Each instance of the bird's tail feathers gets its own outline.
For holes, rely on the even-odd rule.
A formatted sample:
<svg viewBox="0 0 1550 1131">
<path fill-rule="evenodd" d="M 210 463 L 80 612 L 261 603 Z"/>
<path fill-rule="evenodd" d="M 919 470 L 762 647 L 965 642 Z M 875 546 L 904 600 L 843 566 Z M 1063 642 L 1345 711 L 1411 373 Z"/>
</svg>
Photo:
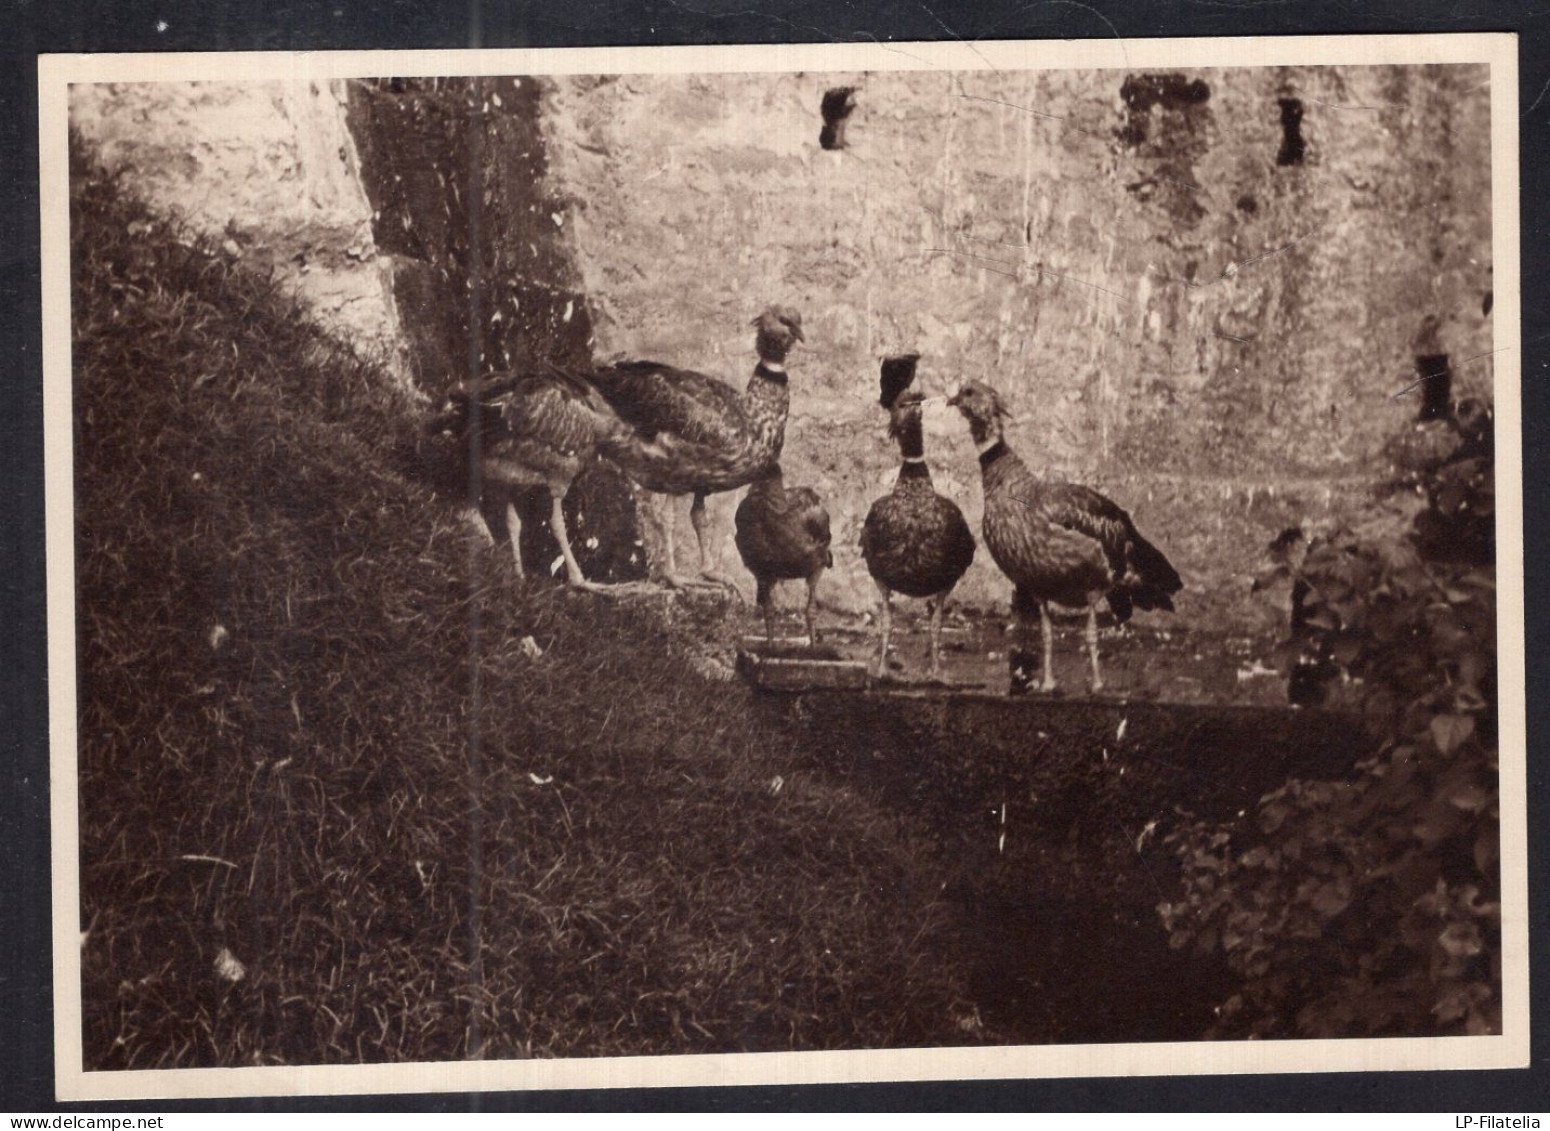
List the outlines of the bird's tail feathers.
<svg viewBox="0 0 1550 1131">
<path fill-rule="evenodd" d="M 1133 532 L 1128 550 L 1129 561 L 1139 583 L 1134 588 L 1155 591 L 1158 600 L 1166 600 L 1171 594 L 1179 592 L 1184 586 L 1178 573 L 1162 552 L 1138 534 Z"/>
<path fill-rule="evenodd" d="M 1128 566 L 1125 577 L 1107 594 L 1110 607 L 1117 621 L 1123 623 L 1129 619 L 1134 609 L 1150 611 L 1174 611 L 1172 596 L 1184 587 L 1180 576 L 1161 551 L 1132 530 L 1127 551 Z"/>
<path fill-rule="evenodd" d="M 1141 583 L 1123 583 L 1110 590 L 1106 596 L 1108 604 L 1117 622 L 1123 623 L 1129 620 L 1134 610 L 1138 608 L 1145 611 L 1175 611 L 1170 594 L 1157 587 Z"/>
</svg>

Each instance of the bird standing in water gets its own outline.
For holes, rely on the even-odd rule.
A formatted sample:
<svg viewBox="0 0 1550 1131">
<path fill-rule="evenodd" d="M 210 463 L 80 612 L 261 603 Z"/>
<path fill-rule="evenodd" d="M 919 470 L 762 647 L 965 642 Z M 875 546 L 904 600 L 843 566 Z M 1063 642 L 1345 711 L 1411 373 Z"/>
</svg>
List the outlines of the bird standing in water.
<svg viewBox="0 0 1550 1131">
<path fill-rule="evenodd" d="M 976 544 L 959 506 L 936 492 L 923 453 L 923 395 L 908 388 L 914 378 L 918 354 L 885 359 L 882 369 L 880 404 L 890 412 L 889 434 L 898 444 L 902 463 L 892 491 L 874 502 L 866 518 L 861 537 L 861 552 L 879 593 L 881 623 L 878 674 L 886 676 L 892 624 L 891 598 L 894 592 L 930 600 L 930 675 L 939 676 L 941 620 L 947 599 L 972 562 Z"/>
<path fill-rule="evenodd" d="M 774 642 L 773 588 L 778 581 L 805 579 L 808 588 L 804 616 L 810 646 L 818 643 L 815 613 L 817 583 L 825 568 L 832 567 L 830 519 L 815 490 L 806 487 L 786 488 L 779 464 L 773 471 L 754 481 L 735 513 L 735 542 L 741 557 L 756 580 L 756 602 L 763 614 L 767 641 Z"/>
<path fill-rule="evenodd" d="M 1052 632 L 1048 604 L 1087 609 L 1086 639 L 1091 662 L 1090 687 L 1095 693 L 1103 688 L 1097 642 L 1097 602 L 1106 597 L 1117 621 L 1128 621 L 1133 608 L 1173 610 L 1172 596 L 1182 588 L 1182 580 L 1163 554 L 1139 534 L 1129 515 L 1113 501 L 1085 486 L 1037 478 L 1004 440 L 1005 406 L 994 389 L 977 381 L 967 382 L 949 402 L 967 419 L 980 456 L 985 505 L 982 535 L 994 561 L 1015 586 L 1013 612 L 1022 631 L 1036 611 L 1041 628 L 1043 668 L 1039 690 L 1053 691 L 1056 686 L 1052 670 Z"/>
</svg>

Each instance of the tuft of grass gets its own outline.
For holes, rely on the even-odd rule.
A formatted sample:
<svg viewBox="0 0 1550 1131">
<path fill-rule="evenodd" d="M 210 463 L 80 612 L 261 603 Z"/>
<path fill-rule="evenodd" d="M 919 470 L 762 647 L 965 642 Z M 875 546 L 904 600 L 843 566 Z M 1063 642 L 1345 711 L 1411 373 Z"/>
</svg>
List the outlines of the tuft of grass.
<svg viewBox="0 0 1550 1131">
<path fill-rule="evenodd" d="M 929 1045 L 991 1039 L 958 1024 L 970 1012 L 924 837 L 803 763 L 788 732 L 740 686 L 704 677 L 691 643 L 651 611 L 517 580 L 506 557 L 424 483 L 417 404 L 376 366 L 318 329 L 280 288 L 149 211 L 75 144 L 72 191 L 84 1039 L 92 1069 Z"/>
</svg>

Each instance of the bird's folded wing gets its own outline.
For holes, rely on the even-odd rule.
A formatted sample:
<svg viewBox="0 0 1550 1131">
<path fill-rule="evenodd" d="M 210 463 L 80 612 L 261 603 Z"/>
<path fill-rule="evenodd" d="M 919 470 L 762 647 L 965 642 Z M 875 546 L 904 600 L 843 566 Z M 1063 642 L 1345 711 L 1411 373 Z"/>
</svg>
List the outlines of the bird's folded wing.
<svg viewBox="0 0 1550 1131">
<path fill-rule="evenodd" d="M 1122 548 L 1132 530 L 1131 518 L 1119 505 L 1091 488 L 1070 483 L 1051 483 L 1040 486 L 1039 501 L 1045 517 L 1056 525 L 1088 535 L 1103 544 L 1106 550 L 1114 551 Z"/>
<path fill-rule="evenodd" d="M 626 362 L 598 370 L 594 381 L 610 405 L 629 425 L 648 438 L 668 434 L 697 447 L 724 448 L 742 444 L 748 439 L 748 425 L 739 394 L 723 381 L 708 375 L 649 362 Z"/>
<path fill-rule="evenodd" d="M 803 526 L 806 531 L 818 545 L 826 546 L 830 544 L 831 538 L 830 516 L 822 504 L 816 492 L 809 488 L 800 488 L 787 493 L 793 496 L 801 511 Z"/>
<path fill-rule="evenodd" d="M 577 451 L 594 442 L 598 427 L 596 412 L 584 393 L 562 382 L 544 378 L 538 378 L 521 383 L 501 399 L 500 417 L 506 435 L 541 441 L 561 451 Z"/>
</svg>

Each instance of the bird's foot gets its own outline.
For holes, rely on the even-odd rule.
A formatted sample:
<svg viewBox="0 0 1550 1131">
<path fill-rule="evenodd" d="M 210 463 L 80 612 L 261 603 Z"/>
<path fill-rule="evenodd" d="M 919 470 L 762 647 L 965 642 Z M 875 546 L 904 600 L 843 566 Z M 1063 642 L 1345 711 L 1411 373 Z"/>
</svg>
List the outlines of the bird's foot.
<svg viewBox="0 0 1550 1131">
<path fill-rule="evenodd" d="M 587 581 L 570 582 L 570 588 L 603 596 L 613 597 L 660 596 L 664 591 L 661 585 L 645 581 L 635 581 L 615 583 L 603 583 Z"/>
<path fill-rule="evenodd" d="M 711 569 L 704 569 L 700 576 L 703 584 L 722 589 L 729 595 L 743 602 L 743 596 L 741 591 L 731 579 Z"/>
<path fill-rule="evenodd" d="M 1054 695 L 1059 695 L 1058 685 L 1052 679 L 1036 681 L 1023 681 L 1014 677 L 1009 688 L 1009 696 L 1021 696 L 1036 692 L 1041 694 Z"/>
<path fill-rule="evenodd" d="M 691 575 L 664 575 L 661 580 L 662 584 L 669 589 L 685 591 L 699 591 L 704 592 L 721 591 L 723 587 L 703 576 Z"/>
</svg>

